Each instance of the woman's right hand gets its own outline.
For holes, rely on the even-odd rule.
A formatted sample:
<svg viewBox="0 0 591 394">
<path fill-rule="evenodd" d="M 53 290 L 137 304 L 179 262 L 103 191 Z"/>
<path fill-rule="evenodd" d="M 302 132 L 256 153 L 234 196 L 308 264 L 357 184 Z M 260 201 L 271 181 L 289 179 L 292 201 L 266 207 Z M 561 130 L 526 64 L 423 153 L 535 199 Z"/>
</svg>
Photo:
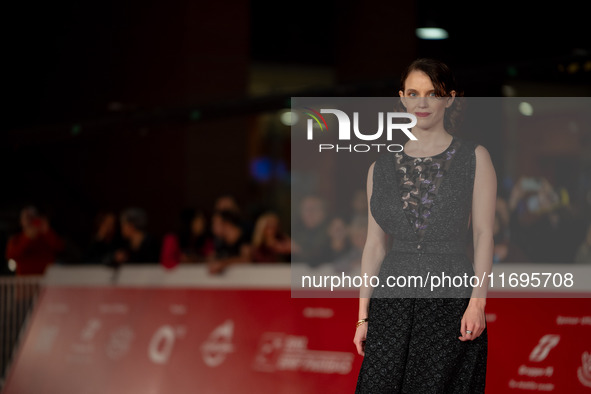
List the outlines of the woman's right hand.
<svg viewBox="0 0 591 394">
<path fill-rule="evenodd" d="M 357 327 L 353 343 L 354 342 L 357 349 L 358 354 L 362 356 L 366 355 L 365 354 L 365 344 L 367 332 L 368 323 L 367 322 Z"/>
</svg>

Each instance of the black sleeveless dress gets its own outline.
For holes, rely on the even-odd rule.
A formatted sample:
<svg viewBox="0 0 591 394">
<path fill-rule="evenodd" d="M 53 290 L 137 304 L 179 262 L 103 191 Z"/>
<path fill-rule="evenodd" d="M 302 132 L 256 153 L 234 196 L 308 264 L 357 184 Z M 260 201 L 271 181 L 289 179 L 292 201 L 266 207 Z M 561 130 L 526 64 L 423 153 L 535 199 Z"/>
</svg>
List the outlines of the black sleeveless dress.
<svg viewBox="0 0 591 394">
<path fill-rule="evenodd" d="M 459 341 L 461 321 L 471 296 L 471 288 L 433 290 L 416 286 L 405 289 L 375 287 L 369 305 L 369 319 L 364 358 L 358 378 L 356 393 L 471 393 L 484 393 L 486 376 L 488 339 L 486 327 L 480 336 L 472 341 Z M 380 283 L 385 283 L 387 276 L 412 275 L 441 272 L 451 275 L 474 275 L 474 269 L 466 251 L 476 162 L 475 151 L 476 143 L 454 136 L 448 148 L 438 155 L 422 158 L 414 158 L 402 153 L 387 153 L 377 159 L 374 167 L 372 196 L 370 202 L 370 209 L 376 221 L 393 239 L 393 245 L 381 264 L 379 273 Z"/>
</svg>

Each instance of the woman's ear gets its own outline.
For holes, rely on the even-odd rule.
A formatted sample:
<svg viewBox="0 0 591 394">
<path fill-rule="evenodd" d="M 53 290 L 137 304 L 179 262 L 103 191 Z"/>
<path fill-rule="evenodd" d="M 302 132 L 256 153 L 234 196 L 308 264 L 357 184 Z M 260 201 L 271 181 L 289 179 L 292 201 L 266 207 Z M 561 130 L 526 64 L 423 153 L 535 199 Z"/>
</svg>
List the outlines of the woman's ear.
<svg viewBox="0 0 591 394">
<path fill-rule="evenodd" d="M 406 104 L 403 91 L 401 90 L 399 90 L 400 101 L 403 107 L 406 108 Z"/>
<path fill-rule="evenodd" d="M 450 97 L 448 97 L 446 104 L 446 108 L 449 108 L 453 103 L 455 99 L 456 93 L 456 92 L 457 91 L 454 90 L 450 91 Z"/>
</svg>

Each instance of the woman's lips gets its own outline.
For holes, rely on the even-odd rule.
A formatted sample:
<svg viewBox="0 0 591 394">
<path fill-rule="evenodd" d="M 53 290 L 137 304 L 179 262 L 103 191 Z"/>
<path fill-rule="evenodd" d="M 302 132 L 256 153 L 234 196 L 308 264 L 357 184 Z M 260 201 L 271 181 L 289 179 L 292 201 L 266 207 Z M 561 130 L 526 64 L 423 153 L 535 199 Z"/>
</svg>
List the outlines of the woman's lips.
<svg viewBox="0 0 591 394">
<path fill-rule="evenodd" d="M 430 115 L 430 113 L 426 112 L 415 112 L 415 115 L 418 117 L 426 117 Z"/>
</svg>

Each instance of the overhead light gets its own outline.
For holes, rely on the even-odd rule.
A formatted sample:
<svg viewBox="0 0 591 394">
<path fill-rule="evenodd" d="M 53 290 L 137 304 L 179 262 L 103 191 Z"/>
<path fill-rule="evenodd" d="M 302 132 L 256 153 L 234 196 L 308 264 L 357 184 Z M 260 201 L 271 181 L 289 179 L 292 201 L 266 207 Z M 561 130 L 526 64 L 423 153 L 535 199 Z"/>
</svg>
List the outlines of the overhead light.
<svg viewBox="0 0 591 394">
<path fill-rule="evenodd" d="M 297 113 L 290 111 L 292 110 L 286 109 L 288 110 L 283 110 L 280 114 L 280 122 L 287 126 L 291 126 L 296 124 L 298 120 L 298 116 Z"/>
<path fill-rule="evenodd" d="M 518 107 L 520 113 L 525 116 L 532 116 L 534 111 L 533 107 L 530 103 L 526 102 L 521 102 Z"/>
<path fill-rule="evenodd" d="M 448 32 L 444 29 L 436 27 L 423 27 L 416 29 L 416 34 L 418 38 L 426 40 L 442 40 L 448 38 Z"/>
</svg>

